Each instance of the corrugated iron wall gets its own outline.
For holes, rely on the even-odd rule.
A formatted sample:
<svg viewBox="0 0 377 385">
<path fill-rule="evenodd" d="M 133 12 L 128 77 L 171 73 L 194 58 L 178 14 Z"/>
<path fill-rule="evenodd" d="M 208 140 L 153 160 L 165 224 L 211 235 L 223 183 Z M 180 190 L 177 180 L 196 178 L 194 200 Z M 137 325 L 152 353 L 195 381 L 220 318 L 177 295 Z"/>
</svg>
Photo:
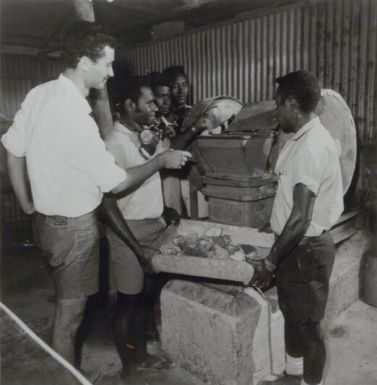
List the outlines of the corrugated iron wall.
<svg viewBox="0 0 377 385">
<path fill-rule="evenodd" d="M 36 59 L 31 57 L 2 55 L 0 58 L 0 66 L 1 70 L 0 81 L 0 111 L 1 115 L 0 136 L 7 130 L 15 114 L 19 108 L 28 91 L 34 86 L 38 84 L 56 77 L 60 71 L 60 67 L 57 61 L 49 61 Z M 0 145 L 0 160 L 1 204 L 0 209 L 2 222 L 7 224 L 16 223 L 20 226 L 27 228 L 28 219 L 23 213 L 11 188 L 6 169 L 6 160 L 5 151 L 2 145 Z M 15 230 L 10 229 L 9 233 Z"/>
<path fill-rule="evenodd" d="M 258 16 L 188 32 L 173 38 L 149 43 L 133 49 L 118 52 L 117 60 L 132 65 L 135 74 L 141 75 L 153 71 L 160 71 L 169 65 L 183 64 L 190 78 L 193 103 L 205 97 L 223 94 L 233 96 L 245 102 L 252 102 L 273 98 L 275 77 L 296 69 L 308 69 L 316 73 L 325 87 L 336 89 L 345 97 L 353 112 L 358 129 L 361 144 L 377 144 L 377 0 L 329 0 L 325 1 L 312 1 L 277 10 L 263 16 Z M 11 119 L 28 91 L 32 86 L 55 77 L 61 71 L 57 62 L 17 56 L 1 56 L 0 111 L 2 115 Z M 5 205 L 2 210 L 11 220 L 18 221 L 23 217 L 12 196 L 1 199 Z M 0 171 L 3 176 L 5 163 L 4 154 L 1 154 Z M 8 124 L 2 124 L 1 132 Z"/>
<path fill-rule="evenodd" d="M 28 91 L 34 86 L 45 81 L 52 79 L 59 74 L 61 67 L 57 61 L 49 61 L 26 56 L 6 55 L 0 56 L 0 66 L 1 70 L 0 79 L 0 111 L 2 115 L 9 119 L 13 119 L 14 114 L 15 114 Z"/>
<path fill-rule="evenodd" d="M 274 88 L 274 79 L 278 76 L 297 69 L 308 69 L 317 74 L 324 87 L 336 89 L 344 96 L 351 108 L 357 124 L 360 138 L 363 143 L 377 142 L 376 128 L 377 120 L 377 0 L 329 0 L 327 1 L 305 2 L 277 10 L 270 14 L 213 26 L 159 41 L 152 42 L 129 50 L 124 50 L 118 54 L 118 60 L 128 64 L 133 68 L 134 74 L 141 75 L 153 71 L 160 71 L 170 65 L 183 64 L 187 72 L 192 86 L 192 101 L 195 102 L 204 98 L 221 94 L 234 96 L 244 102 L 253 102 L 273 98 Z"/>
</svg>

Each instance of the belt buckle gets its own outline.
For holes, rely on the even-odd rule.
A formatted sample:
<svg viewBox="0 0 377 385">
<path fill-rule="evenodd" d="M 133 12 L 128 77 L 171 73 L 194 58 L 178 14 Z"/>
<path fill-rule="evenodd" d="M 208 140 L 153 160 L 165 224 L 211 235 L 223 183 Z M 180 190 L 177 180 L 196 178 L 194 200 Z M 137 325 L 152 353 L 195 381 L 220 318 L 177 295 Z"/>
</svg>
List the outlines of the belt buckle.
<svg viewBox="0 0 377 385">
<path fill-rule="evenodd" d="M 53 219 L 54 225 L 59 226 L 67 225 L 67 219 L 66 217 L 58 216 L 54 216 Z"/>
</svg>

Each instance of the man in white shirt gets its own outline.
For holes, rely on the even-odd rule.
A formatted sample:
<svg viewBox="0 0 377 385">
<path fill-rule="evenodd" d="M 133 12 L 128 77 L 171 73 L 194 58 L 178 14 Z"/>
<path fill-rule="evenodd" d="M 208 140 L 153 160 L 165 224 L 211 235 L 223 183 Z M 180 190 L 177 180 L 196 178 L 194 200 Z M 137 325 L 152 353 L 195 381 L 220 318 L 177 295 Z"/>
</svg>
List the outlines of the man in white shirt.
<svg viewBox="0 0 377 385">
<path fill-rule="evenodd" d="M 176 227 L 168 224 L 164 215 L 164 202 L 160 174 L 156 173 L 137 188 L 116 200 L 112 197 L 104 197 L 104 213 L 110 226 L 109 232 L 111 268 L 117 293 L 117 299 L 113 322 L 114 336 L 118 352 L 122 362 L 122 376 L 127 377 L 139 368 L 163 368 L 167 363 L 147 354 L 146 345 L 147 321 L 153 310 L 153 306 L 159 284 L 158 279 L 154 276 L 144 275 L 150 271 L 138 254 L 147 246 L 153 255 L 158 248 L 176 235 Z M 115 124 L 113 130 L 106 139 L 106 145 L 120 166 L 126 168 L 143 164 L 170 145 L 174 148 L 184 148 L 201 132 L 195 128 L 187 130 L 170 139 L 159 140 L 158 135 L 153 138 L 153 126 L 156 115 L 155 97 L 147 81 L 140 78 L 135 84 L 128 84 L 126 98 L 120 106 L 120 119 Z"/>
<path fill-rule="evenodd" d="M 28 93 L 9 130 L 1 139 L 6 149 L 10 177 L 17 197 L 24 211 L 28 214 L 36 213 L 35 227 L 37 240 L 52 270 L 56 287 L 57 299 L 53 330 L 52 347 L 72 364 L 74 359 L 74 343 L 77 331 L 82 319 L 87 298 L 98 290 L 98 233 L 95 211 L 105 192 L 121 192 L 141 183 L 147 178 L 163 167 L 179 168 L 191 155 L 187 153 L 170 151 L 163 153 L 142 166 L 127 171 L 116 165 L 113 156 L 106 150 L 86 99 L 90 88 L 102 89 L 109 77 L 113 76 L 114 42 L 111 37 L 102 33 L 97 26 L 90 23 L 77 23 L 65 38 L 63 52 L 65 69 L 58 79 L 37 86 Z M 31 187 L 32 199 L 28 195 L 25 160 Z"/>
<path fill-rule="evenodd" d="M 279 304 L 285 319 L 286 361 L 286 372 L 290 375 L 302 375 L 301 385 L 313 385 L 322 384 L 323 370 L 326 358 L 326 352 L 319 322 L 323 319 L 328 296 L 329 282 L 335 255 L 335 246 L 328 231 L 336 222 L 343 210 L 343 189 L 338 149 L 333 139 L 314 112 L 320 97 L 320 87 L 318 81 L 311 73 L 304 71 L 297 71 L 277 79 L 278 87 L 276 94 L 277 119 L 282 131 L 295 134 L 287 142 L 279 155 L 275 169 L 278 180 L 278 186 L 271 217 L 271 227 L 276 236 L 276 241 L 269 255 L 263 262 L 256 265 L 256 271 L 251 283 L 263 289 L 268 287 L 275 273 L 278 292 Z"/>
</svg>

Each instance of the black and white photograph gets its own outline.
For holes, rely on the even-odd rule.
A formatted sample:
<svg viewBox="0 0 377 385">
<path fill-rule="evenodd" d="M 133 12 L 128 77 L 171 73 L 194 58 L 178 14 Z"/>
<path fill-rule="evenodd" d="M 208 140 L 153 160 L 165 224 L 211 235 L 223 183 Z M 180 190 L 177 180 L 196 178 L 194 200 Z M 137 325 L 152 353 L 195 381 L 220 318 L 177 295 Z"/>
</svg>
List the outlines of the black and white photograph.
<svg viewBox="0 0 377 385">
<path fill-rule="evenodd" d="M 377 385 L 377 0 L 0 0 L 0 355 L 0 385 Z"/>
</svg>

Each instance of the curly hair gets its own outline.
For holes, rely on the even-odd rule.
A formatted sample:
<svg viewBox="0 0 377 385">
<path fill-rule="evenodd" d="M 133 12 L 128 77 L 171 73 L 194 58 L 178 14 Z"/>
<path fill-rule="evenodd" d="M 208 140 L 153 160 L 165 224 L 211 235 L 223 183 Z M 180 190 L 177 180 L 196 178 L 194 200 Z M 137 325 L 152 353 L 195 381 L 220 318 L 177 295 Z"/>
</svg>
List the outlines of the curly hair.
<svg viewBox="0 0 377 385">
<path fill-rule="evenodd" d="M 167 82 L 169 84 L 174 82 L 178 76 L 182 75 L 183 76 L 187 79 L 188 79 L 187 73 L 186 75 L 183 65 L 175 65 L 166 68 L 163 70 L 162 75 L 166 83 Z"/>
<path fill-rule="evenodd" d="M 169 84 L 167 80 L 161 73 L 157 72 L 152 72 L 147 75 L 148 79 L 149 78 L 152 89 L 154 90 L 158 87 L 164 86 L 169 87 Z"/>
<path fill-rule="evenodd" d="M 103 55 L 103 48 L 106 46 L 113 48 L 115 47 L 115 39 L 111 36 L 102 32 L 101 27 L 97 24 L 89 22 L 77 22 L 69 29 L 64 38 L 62 45 L 62 61 L 67 68 L 76 68 L 77 65 L 81 57 L 86 56 L 95 62 L 97 60 Z"/>
<path fill-rule="evenodd" d="M 301 111 L 305 113 L 309 113 L 314 111 L 319 101 L 321 93 L 321 88 L 318 80 L 315 75 L 308 71 L 297 71 L 275 79 L 279 86 L 278 91 L 283 103 L 287 99 L 294 98 L 297 102 Z"/>
</svg>

